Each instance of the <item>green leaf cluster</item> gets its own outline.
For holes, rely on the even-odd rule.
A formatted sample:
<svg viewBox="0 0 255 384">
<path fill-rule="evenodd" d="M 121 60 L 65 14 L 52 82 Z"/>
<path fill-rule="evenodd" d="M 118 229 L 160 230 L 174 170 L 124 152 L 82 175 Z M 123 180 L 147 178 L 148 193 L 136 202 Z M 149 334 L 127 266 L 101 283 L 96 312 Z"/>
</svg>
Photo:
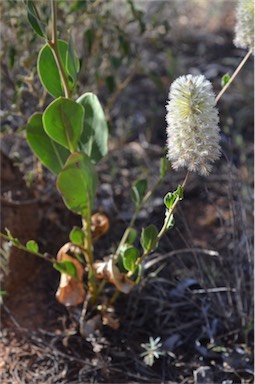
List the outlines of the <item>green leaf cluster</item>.
<svg viewBox="0 0 255 384">
<path fill-rule="evenodd" d="M 44 165 L 57 176 L 57 188 L 62 197 L 64 202 L 68 209 L 82 216 L 82 218 L 89 221 L 93 208 L 98 180 L 95 165 L 99 161 L 108 153 L 108 127 L 102 107 L 96 95 L 88 92 L 80 96 L 77 101 L 73 100 L 77 86 L 78 76 L 80 69 L 80 62 L 75 50 L 71 32 L 67 41 L 58 40 L 53 29 L 51 41 L 46 34 L 44 26 L 40 19 L 36 5 L 32 0 L 26 0 L 28 19 L 35 32 L 46 40 L 38 55 L 37 66 L 38 74 L 43 87 L 54 99 L 48 106 L 43 113 L 34 113 L 30 118 L 26 126 L 27 140 L 33 152 Z M 89 234 L 84 230 L 74 227 L 70 234 L 70 239 L 73 244 L 83 247 Z M 72 262 L 56 262 L 53 267 L 72 276 L 76 276 L 76 270 Z M 29 251 L 34 252 L 39 251 L 36 242 L 29 241 L 26 246 Z M 126 261 L 128 269 L 132 268 L 132 260 L 129 256 Z M 12 238 L 13 243 L 19 241 Z M 92 248 L 87 251 L 92 253 Z"/>
<path fill-rule="evenodd" d="M 62 80 L 54 52 L 49 44 L 45 44 L 41 49 L 38 59 L 38 72 L 43 86 L 55 99 L 46 109 L 43 113 L 35 113 L 29 120 L 27 126 L 27 141 L 35 154 L 45 166 L 58 176 L 57 186 L 67 207 L 71 210 L 82 215 L 89 215 L 93 206 L 97 182 L 97 175 L 93 163 L 97 163 L 108 152 L 108 128 L 103 110 L 97 96 L 92 93 L 87 93 L 79 97 L 77 101 L 65 97 Z M 63 40 L 58 40 L 58 53 L 64 69 L 64 74 L 68 80 L 68 85 L 71 91 L 77 80 L 77 75 L 79 71 L 79 61 L 74 50 L 72 38 L 70 34 L 68 44 Z"/>
</svg>

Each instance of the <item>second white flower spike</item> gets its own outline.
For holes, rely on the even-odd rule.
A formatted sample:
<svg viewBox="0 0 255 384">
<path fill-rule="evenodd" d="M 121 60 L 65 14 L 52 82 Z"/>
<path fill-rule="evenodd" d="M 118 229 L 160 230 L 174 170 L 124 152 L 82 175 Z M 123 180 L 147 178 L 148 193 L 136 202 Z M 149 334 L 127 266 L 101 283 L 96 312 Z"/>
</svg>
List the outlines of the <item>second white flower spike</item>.
<svg viewBox="0 0 255 384">
<path fill-rule="evenodd" d="M 246 49 L 252 49 L 254 55 L 254 17 L 255 11 L 254 0 L 239 0 L 236 11 L 236 16 L 237 20 L 235 28 L 235 36 L 234 43 L 236 47 L 240 47 Z"/>
<path fill-rule="evenodd" d="M 167 123 L 167 138 L 168 158 L 172 163 L 173 169 L 186 168 L 190 171 L 197 172 L 202 175 L 208 175 L 212 167 L 212 163 L 220 157 L 220 143 L 218 110 L 215 106 L 215 96 L 210 82 L 202 75 L 194 76 L 189 74 L 185 76 L 180 77 L 173 82 L 170 88 L 166 119 Z"/>
</svg>

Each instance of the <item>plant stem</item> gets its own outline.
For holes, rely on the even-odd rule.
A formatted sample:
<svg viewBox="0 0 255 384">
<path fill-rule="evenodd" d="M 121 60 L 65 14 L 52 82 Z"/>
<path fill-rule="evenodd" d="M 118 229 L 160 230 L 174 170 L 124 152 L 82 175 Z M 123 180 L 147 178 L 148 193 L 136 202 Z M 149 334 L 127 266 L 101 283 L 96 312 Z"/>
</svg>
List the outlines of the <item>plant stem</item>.
<svg viewBox="0 0 255 384">
<path fill-rule="evenodd" d="M 57 9 L 56 0 L 51 0 L 51 4 L 52 20 L 52 39 L 51 41 L 53 45 L 57 44 Z"/>
<path fill-rule="evenodd" d="M 173 205 L 168 211 L 165 219 L 164 224 L 162 227 L 162 228 L 157 237 L 158 242 L 159 241 L 165 233 L 167 231 L 167 227 L 170 219 L 174 211 L 180 200 L 180 199 L 181 198 L 177 197 Z M 183 191 L 185 187 L 189 176 L 189 170 L 186 175 L 182 185 L 182 186 Z"/>
<path fill-rule="evenodd" d="M 164 223 L 159 233 L 158 232 L 157 241 L 159 242 L 160 240 L 167 231 L 168 229 L 168 224 L 174 211 L 180 200 L 180 199 L 181 198 L 177 197 L 173 205 L 168 211 L 164 221 Z M 142 255 L 142 256 L 137 259 L 136 264 L 137 265 L 141 264 L 142 262 L 145 258 L 152 250 L 153 249 L 147 249 Z M 189 175 L 189 171 L 188 171 L 182 184 L 182 189 L 184 190 L 188 180 Z"/>
<path fill-rule="evenodd" d="M 57 30 L 57 6 L 56 1 L 58 0 L 50 0 L 51 2 L 52 22 L 52 34 L 51 41 L 49 38 L 48 43 L 51 48 L 58 68 L 62 82 L 64 90 L 65 96 L 66 98 L 70 98 L 70 90 L 68 85 L 68 81 L 66 76 L 62 62 L 60 57 L 58 45 Z"/>
<path fill-rule="evenodd" d="M 251 48 L 238 66 L 235 71 L 232 75 L 229 81 L 225 85 L 219 93 L 216 98 L 216 105 L 217 103 L 233 81 L 236 77 L 248 59 L 252 53 L 252 49 Z"/>
<path fill-rule="evenodd" d="M 84 246 L 84 252 L 86 261 L 88 265 L 92 268 L 93 262 L 93 249 L 91 233 L 91 225 L 90 214 L 85 218 L 84 216 L 82 219 L 82 228 L 85 235 Z"/>
<path fill-rule="evenodd" d="M 43 259 L 52 263 L 56 263 L 57 261 L 55 258 L 47 253 L 43 254 L 39 252 L 29 250 L 28 248 L 20 243 L 19 242 L 15 243 L 15 239 L 10 238 L 9 236 L 2 233 L 0 233 L 0 237 L 1 237 L 5 240 L 12 243 L 12 247 L 13 246 L 21 250 L 29 253 L 39 257 Z"/>
<path fill-rule="evenodd" d="M 106 283 L 106 280 L 102 280 L 102 281 L 99 286 L 93 293 L 93 295 L 90 300 L 91 304 L 92 304 L 96 303 L 98 298 L 102 292 L 104 287 L 105 287 Z"/>
<path fill-rule="evenodd" d="M 82 217 L 82 223 L 83 227 L 82 228 L 85 235 L 84 244 L 84 256 L 86 260 L 88 268 L 88 282 L 89 290 L 93 296 L 94 292 L 96 297 L 99 295 L 97 294 L 98 288 L 98 282 L 95 276 L 93 266 L 94 259 L 93 252 L 93 246 L 91 232 L 91 218 L 90 209 L 89 212 L 86 217 Z"/>
</svg>

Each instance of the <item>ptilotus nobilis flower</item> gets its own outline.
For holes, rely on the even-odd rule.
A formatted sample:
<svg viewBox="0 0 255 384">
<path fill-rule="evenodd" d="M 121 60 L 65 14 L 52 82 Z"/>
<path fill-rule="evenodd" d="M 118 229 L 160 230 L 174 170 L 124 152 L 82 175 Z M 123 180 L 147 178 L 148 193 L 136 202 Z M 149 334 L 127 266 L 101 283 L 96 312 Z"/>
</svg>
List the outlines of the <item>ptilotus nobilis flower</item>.
<svg viewBox="0 0 255 384">
<path fill-rule="evenodd" d="M 235 28 L 235 36 L 234 43 L 236 47 L 247 49 L 252 49 L 254 54 L 254 0 L 239 0 L 236 11 L 236 18 L 237 20 Z"/>
<path fill-rule="evenodd" d="M 167 157 L 172 163 L 173 169 L 186 168 L 190 171 L 197 172 L 202 175 L 208 175 L 212 167 L 212 163 L 220 157 L 220 148 L 219 143 L 220 139 L 218 122 L 219 123 L 218 111 L 215 106 L 215 96 L 210 82 L 202 75 L 194 76 L 189 74 L 178 78 L 172 84 L 170 88 L 166 119 L 167 123 L 167 146 L 168 150 Z"/>
</svg>

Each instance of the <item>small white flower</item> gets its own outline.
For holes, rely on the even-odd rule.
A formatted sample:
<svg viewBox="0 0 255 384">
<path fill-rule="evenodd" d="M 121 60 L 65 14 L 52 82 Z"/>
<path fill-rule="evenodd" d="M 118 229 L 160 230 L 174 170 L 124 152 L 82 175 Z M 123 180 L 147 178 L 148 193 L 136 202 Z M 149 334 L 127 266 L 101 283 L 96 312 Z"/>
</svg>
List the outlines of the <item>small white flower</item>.
<svg viewBox="0 0 255 384">
<path fill-rule="evenodd" d="M 240 47 L 246 49 L 253 49 L 254 53 L 254 0 L 239 0 L 236 11 L 236 16 L 237 20 L 235 28 L 235 34 L 236 34 L 235 38 L 234 43 L 236 47 Z"/>
<path fill-rule="evenodd" d="M 154 364 L 154 359 L 157 358 L 157 360 L 160 356 L 165 354 L 165 352 L 164 351 L 160 351 L 161 346 L 162 348 L 162 344 L 160 341 L 160 337 L 158 337 L 154 340 L 152 337 L 149 337 L 149 343 L 145 343 L 141 344 L 141 347 L 145 349 L 145 352 L 141 353 L 140 356 L 143 357 L 144 357 L 144 361 L 146 365 L 151 366 Z"/>
<path fill-rule="evenodd" d="M 215 106 L 215 96 L 210 82 L 202 75 L 194 76 L 189 74 L 178 78 L 171 84 L 169 95 L 169 101 L 167 105 L 167 111 L 166 120 L 168 124 L 167 129 L 167 142 L 168 152 L 167 156 L 172 163 L 174 169 L 185 167 L 190 171 L 197 172 L 202 175 L 206 175 L 211 171 L 212 163 L 220 157 L 220 152 L 219 139 L 220 141 L 218 122 L 219 124 L 218 111 Z"/>
</svg>

